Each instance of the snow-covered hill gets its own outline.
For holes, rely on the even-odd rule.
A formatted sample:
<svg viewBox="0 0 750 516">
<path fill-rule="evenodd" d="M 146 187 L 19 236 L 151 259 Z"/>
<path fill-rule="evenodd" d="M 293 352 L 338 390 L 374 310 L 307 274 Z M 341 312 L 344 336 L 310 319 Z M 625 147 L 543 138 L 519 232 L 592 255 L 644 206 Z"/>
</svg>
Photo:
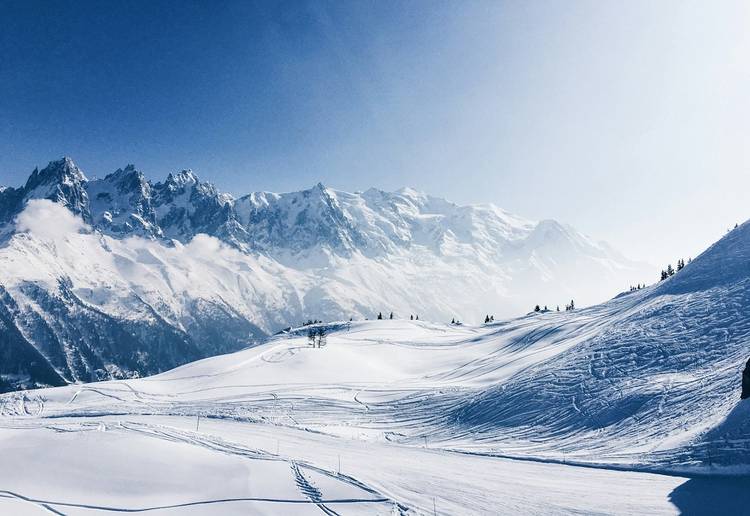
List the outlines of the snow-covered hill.
<svg viewBox="0 0 750 516">
<path fill-rule="evenodd" d="M 320 184 L 308 190 L 285 194 L 255 193 L 236 199 L 199 180 L 190 170 L 170 175 L 164 182 L 153 184 L 132 165 L 101 178 L 90 180 L 68 157 L 33 172 L 24 187 L 0 190 L 0 334 L 5 342 L 0 363 L 0 386 L 60 385 L 65 383 L 152 374 L 198 358 L 243 348 L 281 329 L 309 319 L 371 319 L 380 311 L 400 316 L 419 315 L 422 319 L 479 321 L 488 312 L 498 317 L 523 313 L 536 304 L 561 305 L 574 298 L 579 306 L 602 300 L 634 283 L 648 280 L 652 272 L 566 226 L 553 221 L 530 222 L 489 205 L 463 207 L 407 189 L 391 193 L 373 189 L 354 194 L 330 190 Z"/>
<path fill-rule="evenodd" d="M 5 460 L 37 470 L 66 470 L 66 483 L 56 491 L 52 473 L 32 482 L 0 470 L 0 488 L 13 493 L 4 501 L 23 507 L 45 504 L 54 509 L 168 507 L 210 512 L 217 503 L 227 512 L 289 511 L 292 504 L 347 514 L 466 514 L 547 513 L 689 514 L 746 512 L 750 487 L 750 400 L 740 401 L 742 374 L 750 352 L 750 222 L 738 227 L 671 278 L 647 289 L 625 294 L 603 304 L 571 312 L 538 313 L 478 327 L 405 320 L 346 322 L 319 326 L 328 329 L 325 347 L 309 347 L 306 327 L 278 335 L 265 343 L 236 353 L 204 359 L 153 377 L 8 394 L 0 397 L 0 443 L 5 443 Z M 97 476 L 99 491 L 79 488 L 102 460 L 116 461 L 126 449 L 154 468 L 155 487 L 111 495 L 112 478 Z M 204 469 L 236 480 L 242 462 L 255 471 L 246 484 L 201 484 Z M 176 480 L 182 490 L 165 481 L 158 457 L 180 455 L 180 471 L 190 471 Z M 51 458 L 32 453 L 38 446 L 70 450 Z M 141 478 L 142 472 L 117 467 L 117 478 Z"/>
</svg>

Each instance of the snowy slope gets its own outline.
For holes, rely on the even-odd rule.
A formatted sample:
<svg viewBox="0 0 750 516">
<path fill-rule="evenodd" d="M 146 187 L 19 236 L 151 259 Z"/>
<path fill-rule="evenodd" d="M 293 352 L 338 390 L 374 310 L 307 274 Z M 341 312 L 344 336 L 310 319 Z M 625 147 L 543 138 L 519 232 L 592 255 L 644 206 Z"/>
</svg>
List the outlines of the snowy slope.
<svg viewBox="0 0 750 516">
<path fill-rule="evenodd" d="M 464 207 L 408 189 L 390 193 L 372 189 L 362 193 L 336 192 L 319 184 L 308 190 L 282 194 L 261 192 L 234 199 L 199 179 L 191 170 L 169 175 L 165 181 L 153 184 L 131 164 L 101 179 L 89 179 L 68 157 L 33 172 L 24 187 L 0 191 L 0 334 L 8 342 L 0 368 L 0 389 L 148 375 L 209 355 L 243 348 L 278 330 L 311 319 L 331 320 L 373 318 L 378 312 L 421 315 L 421 319 L 479 321 L 488 312 L 497 316 L 522 314 L 536 304 L 561 305 L 574 298 L 579 306 L 601 300 L 651 275 L 650 271 L 566 226 L 553 221 L 530 222 L 490 205 Z"/>
<path fill-rule="evenodd" d="M 51 472 L 35 480 L 0 470 L 0 506 L 34 510 L 44 503 L 54 509 L 86 514 L 90 505 L 111 510 L 151 508 L 159 512 L 211 513 L 219 503 L 223 512 L 273 513 L 314 509 L 345 514 L 610 513 L 614 514 L 743 513 L 750 495 L 750 450 L 750 401 L 740 401 L 741 374 L 750 351 L 750 272 L 743 268 L 750 253 L 750 221 L 736 229 L 671 278 L 647 289 L 622 295 L 604 304 L 572 312 L 540 313 L 483 326 L 460 326 L 406 319 L 329 324 L 325 347 L 310 348 L 305 327 L 279 335 L 259 346 L 194 362 L 153 377 L 6 394 L 0 397 L 0 445 L 12 465 Z M 95 479 L 94 489 L 80 490 L 100 463 L 121 462 L 126 449 L 132 460 Z M 159 464 L 176 455 L 181 475 L 172 479 Z M 141 488 L 112 492 L 112 485 L 146 479 Z M 229 483 L 200 482 L 207 471 Z M 37 450 L 63 449 L 51 457 L 33 452 Z M 54 472 L 65 472 L 66 480 L 60 484 Z"/>
</svg>

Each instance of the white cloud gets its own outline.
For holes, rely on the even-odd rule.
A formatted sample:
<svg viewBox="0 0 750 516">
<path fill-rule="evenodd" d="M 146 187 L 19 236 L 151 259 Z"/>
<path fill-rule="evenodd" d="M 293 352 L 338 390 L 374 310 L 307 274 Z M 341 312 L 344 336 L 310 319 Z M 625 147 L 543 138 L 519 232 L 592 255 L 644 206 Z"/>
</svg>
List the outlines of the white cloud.
<svg viewBox="0 0 750 516">
<path fill-rule="evenodd" d="M 75 215 L 62 205 L 46 199 L 32 199 L 27 204 L 25 208 L 17 217 L 15 222 L 17 231 L 30 233 L 41 239 L 48 240 L 59 240 L 67 235 L 79 232 L 87 227 L 79 216 Z"/>
</svg>

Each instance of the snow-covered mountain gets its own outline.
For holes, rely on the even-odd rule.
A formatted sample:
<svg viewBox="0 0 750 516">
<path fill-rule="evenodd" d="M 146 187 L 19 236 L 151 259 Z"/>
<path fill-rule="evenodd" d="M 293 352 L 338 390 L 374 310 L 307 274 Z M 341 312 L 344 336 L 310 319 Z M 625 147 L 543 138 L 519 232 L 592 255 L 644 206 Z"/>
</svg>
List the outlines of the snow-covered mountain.
<svg viewBox="0 0 750 516">
<path fill-rule="evenodd" d="M 152 183 L 132 165 L 92 181 L 67 157 L 32 173 L 24 187 L 0 189 L 0 329 L 4 342 L 0 373 L 11 386 L 47 385 L 150 374 L 205 356 L 239 349 L 272 333 L 310 318 L 323 320 L 372 318 L 379 312 L 437 320 L 457 319 L 476 322 L 489 312 L 497 317 L 524 313 L 537 303 L 554 307 L 575 299 L 579 306 L 600 301 L 653 274 L 646 266 L 628 260 L 608 246 L 552 220 L 533 222 L 508 213 L 492 205 L 460 206 L 408 189 L 388 193 L 374 189 L 361 193 L 336 192 L 319 184 L 308 190 L 282 194 L 259 192 L 236 199 L 199 180 L 190 170 L 169 175 L 164 182 Z"/>
<path fill-rule="evenodd" d="M 248 349 L 191 363 L 152 377 L 0 394 L 0 441 L 8 467 L 0 469 L 0 510 L 12 513 L 40 508 L 53 511 L 189 510 L 196 514 L 265 514 L 269 512 L 383 514 L 746 514 L 750 487 L 750 400 L 740 400 L 750 345 L 750 221 L 739 226 L 673 276 L 651 287 L 623 294 L 600 305 L 568 312 L 533 313 L 513 319 L 475 326 L 398 319 L 320 324 L 328 333 L 324 347 L 310 347 L 306 334 L 311 327 L 295 328 Z M 125 483 L 138 489 L 117 489 Z"/>
</svg>

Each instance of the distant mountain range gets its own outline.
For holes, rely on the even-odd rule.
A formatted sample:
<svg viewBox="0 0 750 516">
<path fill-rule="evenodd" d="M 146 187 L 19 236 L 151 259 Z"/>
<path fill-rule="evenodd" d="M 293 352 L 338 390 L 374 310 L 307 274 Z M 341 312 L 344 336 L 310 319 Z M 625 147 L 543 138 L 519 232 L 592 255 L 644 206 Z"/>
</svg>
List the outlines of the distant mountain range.
<svg viewBox="0 0 750 516">
<path fill-rule="evenodd" d="M 236 198 L 220 192 L 188 170 L 169 175 L 164 182 L 152 183 L 131 164 L 101 179 L 89 180 L 70 158 L 65 158 L 33 172 L 21 188 L 0 187 L 0 390 L 152 374 L 205 356 L 237 350 L 283 328 L 310 319 L 374 318 L 378 312 L 404 317 L 414 314 L 423 319 L 479 322 L 487 313 L 499 317 L 521 314 L 539 303 L 553 309 L 574 299 L 579 306 L 602 301 L 635 283 L 651 280 L 655 271 L 552 219 L 534 223 L 490 205 L 460 206 L 407 188 L 392 193 L 371 189 L 359 194 L 334 191 L 319 184 L 308 190 L 281 194 L 259 192 Z"/>
</svg>

